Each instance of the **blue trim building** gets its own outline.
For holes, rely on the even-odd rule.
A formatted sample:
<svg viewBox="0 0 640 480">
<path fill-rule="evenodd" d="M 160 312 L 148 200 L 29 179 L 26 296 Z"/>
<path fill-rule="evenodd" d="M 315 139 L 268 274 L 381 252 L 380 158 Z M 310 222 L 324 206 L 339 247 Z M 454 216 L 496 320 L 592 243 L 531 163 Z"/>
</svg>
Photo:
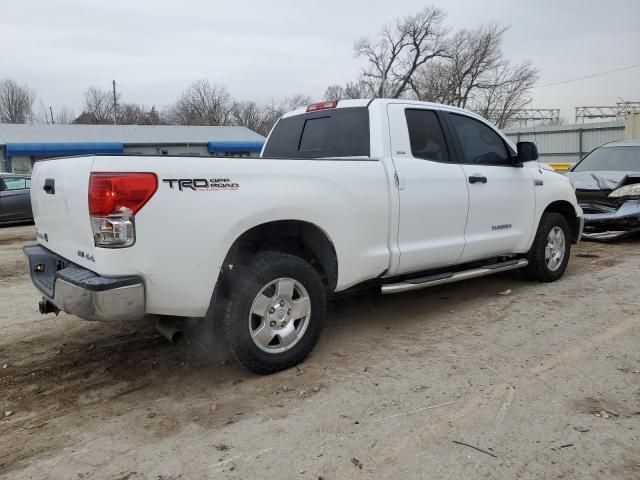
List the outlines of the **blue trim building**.
<svg viewBox="0 0 640 480">
<path fill-rule="evenodd" d="M 262 136 L 244 127 L 218 126 L 146 126 L 130 125 L 124 126 L 102 125 L 28 125 L 0 124 L 0 170 L 18 173 L 29 173 L 35 161 L 41 159 L 75 155 L 110 154 L 214 156 L 258 156 L 266 139 Z"/>
</svg>

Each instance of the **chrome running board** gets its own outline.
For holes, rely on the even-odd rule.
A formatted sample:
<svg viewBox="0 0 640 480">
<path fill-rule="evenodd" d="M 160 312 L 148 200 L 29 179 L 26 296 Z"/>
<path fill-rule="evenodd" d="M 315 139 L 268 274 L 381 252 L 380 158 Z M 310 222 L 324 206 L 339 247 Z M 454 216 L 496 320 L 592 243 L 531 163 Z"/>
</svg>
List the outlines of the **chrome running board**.
<svg viewBox="0 0 640 480">
<path fill-rule="evenodd" d="M 398 293 L 430 287 L 475 278 L 506 271 L 522 268 L 528 265 L 527 259 L 515 259 L 504 262 L 493 264 L 478 268 L 452 273 L 445 273 L 419 278 L 405 280 L 401 282 L 381 285 L 381 294 L 389 294 Z"/>
</svg>

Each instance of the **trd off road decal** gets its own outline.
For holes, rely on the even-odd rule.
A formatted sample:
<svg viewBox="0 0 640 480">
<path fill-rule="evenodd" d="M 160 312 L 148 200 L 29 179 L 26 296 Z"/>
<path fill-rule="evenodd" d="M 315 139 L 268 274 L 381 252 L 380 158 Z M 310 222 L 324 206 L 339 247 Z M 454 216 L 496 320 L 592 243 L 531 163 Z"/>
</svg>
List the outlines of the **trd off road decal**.
<svg viewBox="0 0 640 480">
<path fill-rule="evenodd" d="M 238 190 L 240 184 L 232 182 L 227 178 L 210 179 L 200 178 L 195 179 L 162 179 L 163 183 L 167 183 L 171 189 L 177 189 L 181 191 L 187 190 L 200 191 Z"/>
</svg>

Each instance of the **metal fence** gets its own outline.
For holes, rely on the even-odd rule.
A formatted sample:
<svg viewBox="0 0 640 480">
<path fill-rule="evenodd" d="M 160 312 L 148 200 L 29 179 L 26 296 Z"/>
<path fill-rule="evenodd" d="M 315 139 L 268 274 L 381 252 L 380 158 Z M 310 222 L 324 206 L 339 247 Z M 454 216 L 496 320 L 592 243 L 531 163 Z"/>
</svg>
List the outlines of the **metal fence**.
<svg viewBox="0 0 640 480">
<path fill-rule="evenodd" d="M 506 136 L 515 143 L 519 141 L 531 141 L 536 143 L 541 161 L 554 165 L 562 166 L 575 163 L 587 153 L 593 149 L 607 142 L 624 139 L 625 124 L 624 120 L 615 120 L 617 121 L 578 124 L 532 127 L 514 127 L 503 130 Z"/>
</svg>

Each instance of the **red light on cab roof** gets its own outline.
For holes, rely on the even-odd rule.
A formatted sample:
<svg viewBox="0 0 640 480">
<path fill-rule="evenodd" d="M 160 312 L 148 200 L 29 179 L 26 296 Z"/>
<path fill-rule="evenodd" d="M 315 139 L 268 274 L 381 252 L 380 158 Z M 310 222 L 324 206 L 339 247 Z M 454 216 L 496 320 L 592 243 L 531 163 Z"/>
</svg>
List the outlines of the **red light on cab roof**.
<svg viewBox="0 0 640 480">
<path fill-rule="evenodd" d="M 306 112 L 311 112 L 320 110 L 336 108 L 338 103 L 338 100 L 330 100 L 332 101 L 317 102 L 319 103 L 310 104 L 307 108 Z"/>
</svg>

